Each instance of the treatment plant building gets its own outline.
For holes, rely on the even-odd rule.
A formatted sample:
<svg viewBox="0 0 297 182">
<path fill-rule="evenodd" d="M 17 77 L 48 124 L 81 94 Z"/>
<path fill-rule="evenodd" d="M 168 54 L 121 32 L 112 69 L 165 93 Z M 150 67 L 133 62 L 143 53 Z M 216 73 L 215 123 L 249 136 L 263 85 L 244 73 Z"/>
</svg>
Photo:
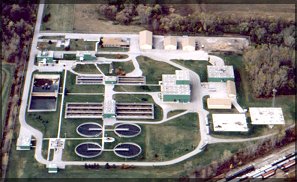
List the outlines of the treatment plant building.
<svg viewBox="0 0 297 182">
<path fill-rule="evenodd" d="M 163 74 L 162 76 L 162 81 L 158 82 L 161 86 L 161 99 L 165 102 L 181 102 L 185 103 L 190 102 L 191 98 L 190 81 L 189 71 L 180 70 L 176 70 L 174 74 Z"/>
</svg>

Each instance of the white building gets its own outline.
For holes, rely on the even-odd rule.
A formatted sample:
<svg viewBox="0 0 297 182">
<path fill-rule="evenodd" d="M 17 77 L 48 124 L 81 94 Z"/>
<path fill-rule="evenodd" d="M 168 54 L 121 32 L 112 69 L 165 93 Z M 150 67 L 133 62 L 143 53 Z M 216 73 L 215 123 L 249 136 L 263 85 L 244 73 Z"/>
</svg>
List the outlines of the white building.
<svg viewBox="0 0 297 182">
<path fill-rule="evenodd" d="M 285 120 L 283 115 L 282 108 L 264 107 L 250 107 L 249 110 L 251 118 L 251 124 L 256 125 L 281 125 L 285 124 Z"/>
<path fill-rule="evenodd" d="M 177 48 L 177 41 L 176 37 L 170 36 L 168 36 L 164 38 L 164 49 L 167 50 L 176 50 Z"/>
<path fill-rule="evenodd" d="M 195 51 L 195 38 L 193 37 L 184 36 L 182 40 L 182 49 L 185 51 Z"/>
<path fill-rule="evenodd" d="M 153 40 L 152 42 L 153 35 L 151 31 L 145 30 L 140 32 L 139 33 L 139 43 L 140 49 L 144 50 L 148 50 L 152 49 L 152 44 Z"/>
<path fill-rule="evenodd" d="M 248 131 L 248 127 L 246 122 L 246 118 L 245 114 L 212 114 L 212 118 L 213 122 L 214 131 L 231 132 L 246 132 Z"/>
</svg>

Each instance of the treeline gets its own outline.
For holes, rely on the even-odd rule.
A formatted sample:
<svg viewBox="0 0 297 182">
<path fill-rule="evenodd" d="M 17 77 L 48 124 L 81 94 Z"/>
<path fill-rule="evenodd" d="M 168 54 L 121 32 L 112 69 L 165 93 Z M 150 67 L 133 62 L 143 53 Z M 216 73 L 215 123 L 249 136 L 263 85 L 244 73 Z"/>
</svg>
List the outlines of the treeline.
<svg viewBox="0 0 297 182">
<path fill-rule="evenodd" d="M 295 22 L 282 19 L 281 17 L 277 19 L 273 18 L 250 18 L 234 16 L 235 15 L 225 16 L 214 15 L 209 13 L 197 12 L 193 13 L 187 16 L 183 16 L 175 13 L 166 4 L 149 4 L 145 5 L 136 3 L 132 4 L 129 0 L 111 0 L 109 4 L 99 6 L 98 13 L 108 19 L 112 20 L 116 23 L 125 24 L 125 25 L 134 24 L 141 25 L 154 32 L 162 34 L 173 33 L 183 35 L 183 34 L 208 35 L 238 34 L 246 36 L 250 36 L 252 42 L 259 44 L 267 43 L 271 44 L 282 45 L 293 48 L 295 47 Z"/>
<path fill-rule="evenodd" d="M 277 95 L 295 94 L 295 75 L 296 71 L 295 62 L 295 51 L 286 47 L 273 45 L 266 45 L 259 45 L 255 47 L 250 48 L 243 53 L 244 65 L 249 77 L 249 79 L 251 82 L 252 90 L 253 94 L 257 97 L 267 97 L 272 95 L 272 91 L 274 88 L 277 89 Z"/>
<path fill-rule="evenodd" d="M 1 59 L 9 62 L 13 63 L 17 62 L 21 60 L 26 60 L 29 52 L 31 38 L 33 37 L 34 24 L 36 21 L 36 16 L 37 4 L 10 4 L 2 3 L 2 32 L 3 30 L 2 37 L 2 54 Z"/>
</svg>

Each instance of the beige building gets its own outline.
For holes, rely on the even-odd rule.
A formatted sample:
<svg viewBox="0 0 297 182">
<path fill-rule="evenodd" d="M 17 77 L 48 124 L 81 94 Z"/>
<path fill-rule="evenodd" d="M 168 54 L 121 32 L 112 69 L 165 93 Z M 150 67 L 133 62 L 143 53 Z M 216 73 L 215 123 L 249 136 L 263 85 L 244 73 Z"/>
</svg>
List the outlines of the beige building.
<svg viewBox="0 0 297 182">
<path fill-rule="evenodd" d="M 115 38 L 103 37 L 102 42 L 103 40 L 103 47 L 129 47 L 129 43 L 128 42 L 123 40 L 120 38 Z"/>
<path fill-rule="evenodd" d="M 227 94 L 229 98 L 236 98 L 236 89 L 235 82 L 230 80 L 227 80 L 226 85 L 227 90 Z"/>
<path fill-rule="evenodd" d="M 153 49 L 152 48 L 152 38 L 153 36 L 151 31 L 145 30 L 140 32 L 139 33 L 139 43 L 140 49 L 145 50 Z"/>
<path fill-rule="evenodd" d="M 207 101 L 207 105 L 208 109 L 231 109 L 232 106 L 231 99 L 221 98 L 208 98 Z"/>
<path fill-rule="evenodd" d="M 168 36 L 164 38 L 164 49 L 167 50 L 176 50 L 177 48 L 177 41 L 176 37 L 170 36 Z"/>
<path fill-rule="evenodd" d="M 182 49 L 185 51 L 195 51 L 195 39 L 196 38 L 192 37 L 185 36 L 184 38 L 183 36 L 182 43 Z"/>
</svg>

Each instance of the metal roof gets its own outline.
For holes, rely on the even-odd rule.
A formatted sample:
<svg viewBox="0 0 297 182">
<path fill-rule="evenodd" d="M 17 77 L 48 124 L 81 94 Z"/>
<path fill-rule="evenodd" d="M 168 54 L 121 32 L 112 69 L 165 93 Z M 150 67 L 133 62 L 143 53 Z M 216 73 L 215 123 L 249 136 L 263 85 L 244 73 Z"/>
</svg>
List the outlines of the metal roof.
<svg viewBox="0 0 297 182">
<path fill-rule="evenodd" d="M 176 80 L 190 80 L 190 76 L 189 71 L 185 70 L 176 70 L 175 73 L 176 76 Z"/>
<path fill-rule="evenodd" d="M 147 30 L 145 30 L 140 32 L 139 33 L 139 42 L 140 46 L 143 45 L 147 45 L 145 44 L 152 45 L 152 32 Z"/>
</svg>

